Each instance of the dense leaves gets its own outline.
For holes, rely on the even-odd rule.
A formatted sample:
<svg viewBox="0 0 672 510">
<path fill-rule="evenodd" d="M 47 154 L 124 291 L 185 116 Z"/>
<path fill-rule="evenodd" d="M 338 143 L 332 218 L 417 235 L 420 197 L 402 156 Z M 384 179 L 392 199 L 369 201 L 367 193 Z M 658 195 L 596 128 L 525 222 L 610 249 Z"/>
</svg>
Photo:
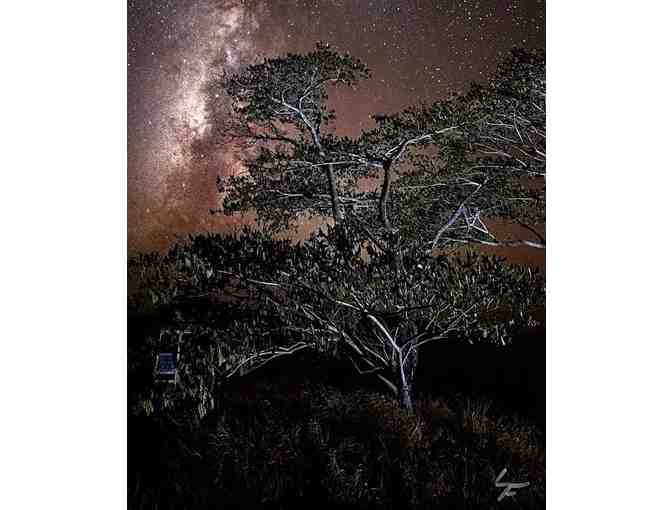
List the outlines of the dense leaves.
<svg viewBox="0 0 672 510">
<path fill-rule="evenodd" d="M 534 312 L 543 302 L 543 280 L 539 274 L 526 268 L 511 268 L 498 259 L 471 255 L 462 258 L 428 257 L 421 253 L 407 253 L 396 271 L 392 271 L 384 253 L 372 249 L 365 255 L 353 250 L 339 228 L 320 232 L 302 244 L 279 241 L 256 231 L 234 236 L 196 236 L 188 247 L 176 247 L 161 262 L 162 269 L 151 272 L 155 277 L 144 280 L 144 292 L 152 296 L 167 296 L 164 305 L 171 305 L 174 312 L 171 324 L 155 334 L 143 356 L 167 347 L 182 345 L 182 382 L 167 391 L 175 398 L 185 400 L 203 416 L 216 384 L 232 376 L 244 374 L 280 357 L 308 348 L 349 359 L 360 372 L 374 374 L 398 397 L 405 386 L 410 392 L 418 349 L 430 341 L 509 342 L 512 333 L 534 324 Z M 141 396 L 142 407 L 168 406 L 155 385 Z M 200 299 L 210 303 L 214 310 L 190 309 L 188 303 Z"/>
<path fill-rule="evenodd" d="M 223 211 L 229 213 L 243 209 L 255 209 L 267 228 L 281 230 L 302 215 L 332 216 L 337 221 L 347 221 L 351 233 L 355 230 L 385 251 L 399 251 L 420 243 L 425 249 L 472 242 L 496 245 L 509 243 L 543 247 L 546 241 L 532 226 L 545 222 L 545 56 L 542 52 L 514 50 L 487 84 L 473 85 L 464 95 L 453 94 L 432 104 L 412 107 L 395 114 L 373 115 L 377 127 L 354 139 L 323 133 L 319 127 L 336 118 L 326 107 L 327 84 L 352 85 L 369 74 L 362 64 L 347 55 L 338 55 L 322 45 L 317 51 L 303 56 L 290 55 L 252 66 L 237 76 L 229 77 L 225 87 L 238 106 L 233 116 L 245 124 L 249 141 L 258 144 L 244 174 L 220 181 L 220 190 L 226 194 Z M 525 224 L 533 239 L 503 242 L 489 230 L 487 220 L 497 217 Z M 362 191 L 362 177 L 375 179 L 378 183 L 372 191 Z M 222 125 L 224 132 L 236 133 L 236 129 Z"/>
<path fill-rule="evenodd" d="M 545 57 L 543 53 L 514 50 L 487 85 L 473 85 L 465 95 L 453 95 L 432 105 L 410 108 L 397 114 L 376 116 L 377 128 L 363 134 L 352 150 L 367 154 L 369 167 L 374 175 L 382 168 L 383 176 L 380 189 L 358 194 L 356 184 L 351 191 L 361 204 L 378 202 L 378 209 L 353 207 L 349 210 L 356 224 L 365 224 L 378 239 L 384 238 L 384 231 L 396 230 L 403 244 L 421 243 L 426 249 L 472 242 L 495 245 L 507 243 L 496 237 L 487 226 L 489 218 L 502 218 L 527 225 L 533 239 L 510 243 L 544 247 L 545 241 L 531 226 L 545 222 Z"/>
<path fill-rule="evenodd" d="M 329 88 L 336 86 L 352 86 L 369 75 L 367 68 L 358 60 L 346 54 L 338 54 L 323 44 L 318 44 L 317 49 L 304 55 L 290 54 L 281 58 L 268 59 L 247 68 L 239 74 L 223 77 L 222 88 L 232 100 L 232 116 L 219 124 L 219 130 L 224 137 L 254 145 L 254 157 L 248 161 L 246 174 L 219 181 L 220 190 L 227 193 L 227 199 L 223 204 L 222 211 L 228 213 L 254 208 L 268 228 L 278 229 L 287 228 L 290 219 L 300 213 L 329 214 L 329 207 L 334 218 L 340 216 L 334 163 L 327 154 L 333 138 L 323 133 L 326 126 L 336 118 L 334 111 L 328 108 Z"/>
</svg>

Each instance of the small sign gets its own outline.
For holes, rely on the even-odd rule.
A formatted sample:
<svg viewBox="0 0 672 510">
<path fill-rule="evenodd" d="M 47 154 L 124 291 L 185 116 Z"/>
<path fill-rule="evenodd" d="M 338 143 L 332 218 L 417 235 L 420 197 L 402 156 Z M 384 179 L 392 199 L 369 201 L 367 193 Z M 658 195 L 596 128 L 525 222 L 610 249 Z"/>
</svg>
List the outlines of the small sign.
<svg viewBox="0 0 672 510">
<path fill-rule="evenodd" d="M 164 382 L 175 382 L 177 374 L 177 355 L 174 353 L 158 353 L 157 368 L 156 372 L 157 380 Z"/>
</svg>

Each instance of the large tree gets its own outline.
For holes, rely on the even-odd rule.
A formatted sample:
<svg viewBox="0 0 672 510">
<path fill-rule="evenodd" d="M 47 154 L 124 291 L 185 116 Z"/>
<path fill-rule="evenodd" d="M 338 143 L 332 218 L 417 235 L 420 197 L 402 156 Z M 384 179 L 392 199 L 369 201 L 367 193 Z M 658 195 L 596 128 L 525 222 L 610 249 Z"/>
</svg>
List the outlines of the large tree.
<svg viewBox="0 0 672 510">
<path fill-rule="evenodd" d="M 223 80 L 222 84 L 231 98 L 232 115 L 219 125 L 222 136 L 249 145 L 251 153 L 246 174 L 220 181 L 220 190 L 225 191 L 224 212 L 256 209 L 264 233 L 222 238 L 195 245 L 186 268 L 189 280 L 209 288 L 235 289 L 240 306 L 255 313 L 209 329 L 206 337 L 223 339 L 216 342 L 217 371 L 225 378 L 252 370 L 276 358 L 309 348 L 338 353 L 351 360 L 360 372 L 374 375 L 398 396 L 403 407 L 412 408 L 412 384 L 420 348 L 429 342 L 458 340 L 506 342 L 515 331 L 533 323 L 534 309 L 543 303 L 544 279 L 528 269 L 507 267 L 502 261 L 475 257 L 456 259 L 437 255 L 433 248 L 471 243 L 545 245 L 545 239 L 502 241 L 489 232 L 486 218 L 495 216 L 517 221 L 536 233 L 533 225 L 543 222 L 545 170 L 544 54 L 516 51 L 500 67 L 490 82 L 432 104 L 409 108 L 395 115 L 375 115 L 376 127 L 355 139 L 334 136 L 326 128 L 337 116 L 327 106 L 329 86 L 350 86 L 369 75 L 363 63 L 321 45 L 312 53 L 265 60 Z M 337 227 L 313 236 L 300 246 L 271 240 L 270 236 L 304 214 L 332 217 Z M 361 192 L 360 178 L 378 179 L 374 191 Z M 187 326 L 192 334 L 198 324 Z"/>
</svg>

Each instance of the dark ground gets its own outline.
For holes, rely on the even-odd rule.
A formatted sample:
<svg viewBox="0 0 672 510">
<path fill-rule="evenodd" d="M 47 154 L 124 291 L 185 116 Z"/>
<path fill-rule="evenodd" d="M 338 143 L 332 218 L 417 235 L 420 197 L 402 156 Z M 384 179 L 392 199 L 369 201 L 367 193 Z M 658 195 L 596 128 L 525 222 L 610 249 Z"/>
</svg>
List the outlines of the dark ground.
<svg viewBox="0 0 672 510">
<path fill-rule="evenodd" d="M 543 508 L 545 499 L 545 334 L 543 328 L 516 339 L 512 346 L 434 344 L 422 349 L 415 384 L 419 418 L 407 418 L 375 380 L 364 380 L 345 362 L 309 353 L 282 359 L 249 376 L 232 380 L 218 393 L 217 408 L 206 416 L 198 429 L 155 417 L 128 416 L 128 476 L 129 508 L 294 508 L 303 504 L 335 508 Z M 498 503 L 491 484 L 497 470 L 509 465 L 509 475 L 534 480 L 536 489 Z M 142 337 L 152 327 L 129 318 L 129 333 Z M 317 428 L 321 443 L 308 434 L 312 422 Z M 408 442 L 402 449 L 398 442 L 405 437 Z M 416 434 L 418 421 L 422 421 L 421 434 Z"/>
</svg>

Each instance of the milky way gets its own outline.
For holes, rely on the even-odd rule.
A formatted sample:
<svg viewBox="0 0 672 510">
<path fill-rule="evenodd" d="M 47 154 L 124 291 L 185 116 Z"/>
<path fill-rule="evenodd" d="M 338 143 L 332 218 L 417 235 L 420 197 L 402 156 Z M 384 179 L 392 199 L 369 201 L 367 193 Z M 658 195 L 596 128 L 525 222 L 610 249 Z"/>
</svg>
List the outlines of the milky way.
<svg viewBox="0 0 672 510">
<path fill-rule="evenodd" d="M 233 71 L 257 59 L 279 54 L 311 50 L 319 39 L 330 43 L 334 49 L 347 51 L 366 62 L 373 72 L 373 78 L 355 91 L 337 92 L 331 100 L 339 115 L 338 131 L 352 135 L 369 126 L 371 113 L 390 112 L 418 102 L 436 100 L 452 90 L 461 90 L 468 82 L 483 79 L 512 46 L 544 47 L 544 2 L 536 0 L 517 1 L 343 0 L 135 0 L 128 3 L 128 230 L 130 251 L 166 248 L 187 232 L 230 229 L 233 219 L 209 215 L 209 209 L 218 206 L 215 178 L 242 170 L 238 149 L 215 143 L 212 126 L 226 100 L 215 85 L 223 70 Z"/>
</svg>

